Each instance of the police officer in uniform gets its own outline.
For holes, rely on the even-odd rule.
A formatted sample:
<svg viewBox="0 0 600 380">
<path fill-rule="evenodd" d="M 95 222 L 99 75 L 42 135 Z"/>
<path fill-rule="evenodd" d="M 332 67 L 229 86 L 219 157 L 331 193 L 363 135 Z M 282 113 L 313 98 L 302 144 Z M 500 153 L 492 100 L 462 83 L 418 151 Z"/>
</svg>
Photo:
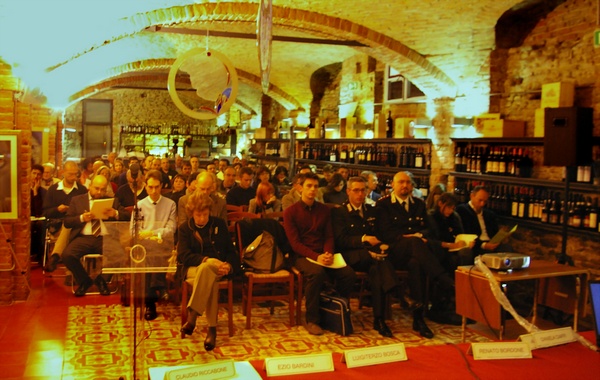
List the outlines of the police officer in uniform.
<svg viewBox="0 0 600 380">
<path fill-rule="evenodd" d="M 454 281 L 445 271 L 427 244 L 423 236 L 426 229 L 426 207 L 424 201 L 411 195 L 414 187 L 411 172 L 399 172 L 394 175 L 391 194 L 378 200 L 376 206 L 376 224 L 377 238 L 390 245 L 389 259 L 397 270 L 408 270 L 409 274 L 408 281 L 413 312 L 413 330 L 426 338 L 433 338 L 433 333 L 428 327 L 423 319 L 425 296 L 425 290 L 427 278 L 432 279 L 440 290 L 450 295 L 454 293 Z"/>
<path fill-rule="evenodd" d="M 386 324 L 384 316 L 385 304 L 385 294 L 393 289 L 399 284 L 392 263 L 380 255 L 382 242 L 375 236 L 375 208 L 364 203 L 369 190 L 366 186 L 366 180 L 361 177 L 351 177 L 348 182 L 346 191 L 349 199 L 339 207 L 332 209 L 332 222 L 336 249 L 342 253 L 347 264 L 351 266 L 354 270 L 368 273 L 372 292 L 372 302 L 374 318 L 374 327 L 383 337 L 393 337 L 392 332 Z"/>
</svg>

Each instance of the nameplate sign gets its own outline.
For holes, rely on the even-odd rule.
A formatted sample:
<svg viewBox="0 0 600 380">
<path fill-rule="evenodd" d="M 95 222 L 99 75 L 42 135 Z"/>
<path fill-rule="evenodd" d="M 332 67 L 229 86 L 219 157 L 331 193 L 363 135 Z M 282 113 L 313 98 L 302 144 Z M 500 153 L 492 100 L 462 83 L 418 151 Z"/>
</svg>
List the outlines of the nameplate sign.
<svg viewBox="0 0 600 380">
<path fill-rule="evenodd" d="M 301 374 L 324 372 L 329 372 L 334 371 L 334 367 L 332 355 L 331 353 L 322 353 L 320 354 L 314 354 L 298 356 L 286 356 L 274 358 L 266 358 L 265 361 L 266 371 L 268 376 L 277 376 Z"/>
<path fill-rule="evenodd" d="M 528 343 L 532 349 L 546 348 L 569 343 L 576 341 L 576 338 L 571 327 L 564 327 L 566 328 L 561 328 L 536 332 L 522 335 L 518 338 L 523 342 Z"/>
<path fill-rule="evenodd" d="M 493 343 L 473 343 L 471 346 L 472 353 L 475 360 L 513 359 L 520 359 L 533 358 L 529 344 L 522 342 L 495 342 Z"/>
<path fill-rule="evenodd" d="M 208 379 L 215 380 L 220 379 L 233 378 L 236 374 L 234 360 L 230 359 L 231 360 L 222 360 L 206 364 L 188 367 L 169 371 L 165 373 L 164 380 L 185 380 Z"/>
<path fill-rule="evenodd" d="M 403 343 L 395 344 L 357 349 L 345 351 L 343 359 L 346 363 L 348 368 L 367 366 L 400 361 L 406 361 L 407 357 L 405 347 Z"/>
</svg>

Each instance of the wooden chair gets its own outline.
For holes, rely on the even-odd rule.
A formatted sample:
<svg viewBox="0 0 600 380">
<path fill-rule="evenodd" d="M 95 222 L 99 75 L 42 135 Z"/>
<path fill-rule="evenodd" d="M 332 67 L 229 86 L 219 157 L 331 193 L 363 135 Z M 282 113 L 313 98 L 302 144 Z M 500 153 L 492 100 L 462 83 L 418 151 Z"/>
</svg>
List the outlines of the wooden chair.
<svg viewBox="0 0 600 380">
<path fill-rule="evenodd" d="M 227 213 L 236 212 L 247 212 L 248 210 L 248 205 L 245 205 L 239 206 L 227 204 L 226 207 Z"/>
<path fill-rule="evenodd" d="M 294 290 L 295 278 L 294 273 L 290 270 L 283 269 L 273 273 L 255 273 L 251 271 L 245 271 L 242 290 L 242 308 L 243 312 L 246 317 L 246 328 L 250 330 L 251 326 L 252 304 L 258 302 L 283 300 L 288 302 L 290 326 L 294 326 Z M 268 231 L 275 237 L 275 241 L 281 248 L 286 246 L 276 238 L 279 236 L 285 238 L 285 233 L 281 224 L 274 220 L 270 219 L 260 219 L 260 221 L 253 220 L 249 221 L 240 221 L 236 223 L 237 246 L 239 250 L 241 259 L 243 259 L 244 248 L 249 244 L 263 231 Z M 274 306 L 271 302 L 270 314 L 274 314 Z M 278 228 L 282 229 L 278 232 L 273 232 Z M 262 291 L 259 295 L 254 291 Z M 282 248 L 282 252 L 287 251 Z"/>
<path fill-rule="evenodd" d="M 227 215 L 227 219 L 228 229 L 231 236 L 235 244 L 237 244 L 235 237 L 236 233 L 235 224 L 240 220 L 247 218 L 252 219 L 261 218 L 260 214 L 251 213 L 242 211 L 238 211 L 234 212 L 229 212 Z"/>
<path fill-rule="evenodd" d="M 219 307 L 225 307 L 228 314 L 228 330 L 230 338 L 234 334 L 233 319 L 233 281 L 229 278 L 225 278 L 218 282 L 219 291 L 225 290 L 227 293 L 227 302 L 225 303 L 219 302 Z M 187 322 L 187 306 L 193 286 L 193 277 L 183 281 L 181 289 L 181 327 Z M 181 332 L 181 339 L 185 338 L 185 333 Z"/>
<path fill-rule="evenodd" d="M 263 214 L 262 218 L 269 218 L 277 220 L 281 222 L 283 221 L 283 211 L 278 211 L 280 212 L 275 212 Z"/>
</svg>

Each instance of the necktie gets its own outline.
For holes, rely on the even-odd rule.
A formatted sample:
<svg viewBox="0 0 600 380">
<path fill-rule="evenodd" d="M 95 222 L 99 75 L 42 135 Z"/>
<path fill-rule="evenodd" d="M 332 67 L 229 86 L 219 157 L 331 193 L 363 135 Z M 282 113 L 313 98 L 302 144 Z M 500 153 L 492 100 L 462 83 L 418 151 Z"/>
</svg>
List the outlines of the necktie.
<svg viewBox="0 0 600 380">
<path fill-rule="evenodd" d="M 92 234 L 96 237 L 100 236 L 101 232 L 101 223 L 99 219 L 96 219 L 92 220 Z"/>
<path fill-rule="evenodd" d="M 406 211 L 408 212 L 408 202 L 403 201 L 402 203 L 401 201 L 401 205 L 405 210 Z"/>
</svg>

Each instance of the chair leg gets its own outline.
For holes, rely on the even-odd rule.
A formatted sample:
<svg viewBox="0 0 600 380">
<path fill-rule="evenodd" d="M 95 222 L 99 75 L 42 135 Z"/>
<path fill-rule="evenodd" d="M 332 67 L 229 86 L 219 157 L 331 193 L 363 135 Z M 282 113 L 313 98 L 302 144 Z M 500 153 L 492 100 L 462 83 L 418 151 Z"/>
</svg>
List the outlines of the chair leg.
<svg viewBox="0 0 600 380">
<path fill-rule="evenodd" d="M 188 294 L 189 290 L 188 289 L 188 284 L 187 284 L 184 279 L 181 289 L 181 321 L 182 319 L 181 326 L 183 327 L 187 321 L 187 312 Z M 181 339 L 185 338 L 185 333 L 181 331 Z"/>
<path fill-rule="evenodd" d="M 296 322 L 297 326 L 302 324 L 301 317 L 301 313 L 303 294 L 303 277 L 301 273 L 297 273 L 298 287 L 297 293 L 296 308 Z"/>
<path fill-rule="evenodd" d="M 289 295 L 288 299 L 289 309 L 290 327 L 293 327 L 295 319 L 294 318 L 294 307 L 295 309 L 294 302 L 294 278 L 293 274 L 290 273 L 289 282 Z"/>
<path fill-rule="evenodd" d="M 233 335 L 234 328 L 233 327 L 233 283 L 232 281 L 228 281 L 228 303 L 227 307 L 228 313 L 228 322 L 229 336 L 232 337 Z"/>
<path fill-rule="evenodd" d="M 253 280 L 251 276 L 248 279 L 247 297 L 246 306 L 246 329 L 250 329 L 251 327 L 251 309 L 252 305 L 253 285 Z"/>
</svg>

